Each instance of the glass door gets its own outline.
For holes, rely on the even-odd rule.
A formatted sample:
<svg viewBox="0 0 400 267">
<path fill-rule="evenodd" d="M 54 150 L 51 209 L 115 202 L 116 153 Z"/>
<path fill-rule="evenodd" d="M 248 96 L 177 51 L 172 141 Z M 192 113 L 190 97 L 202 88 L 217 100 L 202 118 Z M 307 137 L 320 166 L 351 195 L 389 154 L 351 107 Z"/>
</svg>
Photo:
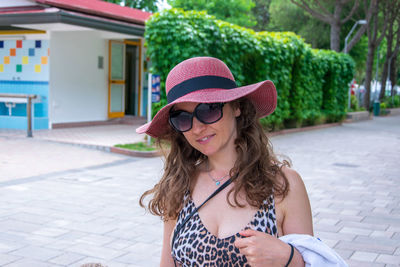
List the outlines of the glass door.
<svg viewBox="0 0 400 267">
<path fill-rule="evenodd" d="M 108 104 L 108 117 L 110 118 L 123 117 L 125 109 L 125 50 L 125 46 L 124 42 L 120 41 L 115 41 L 109 40 L 109 81 Z"/>
</svg>

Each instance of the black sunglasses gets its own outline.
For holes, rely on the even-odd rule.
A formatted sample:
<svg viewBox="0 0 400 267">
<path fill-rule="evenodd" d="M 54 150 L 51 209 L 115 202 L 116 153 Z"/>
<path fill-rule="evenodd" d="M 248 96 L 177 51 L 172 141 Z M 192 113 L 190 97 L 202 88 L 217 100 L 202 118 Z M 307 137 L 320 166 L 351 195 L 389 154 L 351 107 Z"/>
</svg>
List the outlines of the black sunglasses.
<svg viewBox="0 0 400 267">
<path fill-rule="evenodd" d="M 205 124 L 210 124 L 214 123 L 218 121 L 222 118 L 223 114 L 223 109 L 224 103 L 199 103 L 196 107 L 192 113 L 186 111 L 180 110 L 175 110 L 171 109 L 169 113 L 169 123 L 176 131 L 180 132 L 184 132 L 188 131 L 192 128 L 193 124 L 193 117 L 196 117 L 196 119 Z"/>
</svg>

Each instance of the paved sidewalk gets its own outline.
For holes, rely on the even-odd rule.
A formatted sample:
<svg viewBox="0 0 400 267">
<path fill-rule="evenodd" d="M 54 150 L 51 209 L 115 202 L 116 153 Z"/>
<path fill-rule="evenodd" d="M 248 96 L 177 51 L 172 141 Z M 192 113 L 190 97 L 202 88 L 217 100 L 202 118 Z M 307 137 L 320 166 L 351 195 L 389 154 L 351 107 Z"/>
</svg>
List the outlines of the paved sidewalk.
<svg viewBox="0 0 400 267">
<path fill-rule="evenodd" d="M 33 139 L 24 138 L 25 133 L 0 131 L 0 266 L 77 266 L 89 262 L 100 262 L 109 266 L 158 266 L 161 247 L 162 225 L 159 219 L 145 212 L 138 204 L 138 197 L 158 180 L 162 172 L 162 160 L 158 158 L 145 159 L 124 156 L 78 146 L 45 141 L 52 138 L 41 138 L 37 130 Z M 278 136 L 271 138 L 275 150 L 290 157 L 296 170 L 302 175 L 309 193 L 313 212 L 315 234 L 344 257 L 351 267 L 362 266 L 400 266 L 400 176 L 399 172 L 400 150 L 400 115 L 312 131 Z M 100 135 L 100 127 L 94 132 Z M 110 133 L 109 138 L 116 134 Z"/>
</svg>

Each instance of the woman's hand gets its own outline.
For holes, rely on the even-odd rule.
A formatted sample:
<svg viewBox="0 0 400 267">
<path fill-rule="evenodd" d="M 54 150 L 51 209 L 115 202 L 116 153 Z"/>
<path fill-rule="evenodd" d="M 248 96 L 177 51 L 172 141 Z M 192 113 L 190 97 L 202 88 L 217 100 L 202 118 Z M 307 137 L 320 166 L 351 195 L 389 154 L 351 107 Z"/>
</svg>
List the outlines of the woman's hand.
<svg viewBox="0 0 400 267">
<path fill-rule="evenodd" d="M 277 238 L 268 234 L 251 229 L 247 229 L 238 233 L 246 238 L 240 238 L 235 241 L 235 246 L 239 249 L 241 254 L 245 255 L 249 264 L 253 267 L 264 266 L 279 267 L 283 267 L 287 264 L 290 254 L 291 250 L 290 246 Z"/>
</svg>

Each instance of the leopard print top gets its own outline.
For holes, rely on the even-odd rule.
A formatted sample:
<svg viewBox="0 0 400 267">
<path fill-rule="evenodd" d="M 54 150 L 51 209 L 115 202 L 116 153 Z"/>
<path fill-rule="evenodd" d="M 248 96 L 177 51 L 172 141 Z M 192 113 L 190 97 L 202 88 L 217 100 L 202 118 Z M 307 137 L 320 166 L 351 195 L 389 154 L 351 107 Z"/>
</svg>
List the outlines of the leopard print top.
<svg viewBox="0 0 400 267">
<path fill-rule="evenodd" d="M 239 249 L 234 246 L 235 239 L 242 236 L 237 233 L 229 237 L 221 239 L 210 233 L 203 224 L 199 216 L 198 211 L 191 217 L 177 235 L 172 248 L 171 254 L 175 262 L 176 266 L 248 266 L 246 257 L 239 252 Z M 249 228 L 269 234 L 278 237 L 276 222 L 275 205 L 273 195 L 271 195 L 268 200 L 264 201 L 260 208 L 255 214 L 252 219 L 243 229 Z M 196 208 L 189 194 L 186 194 L 184 198 L 186 204 L 178 215 L 177 226 Z"/>
</svg>

